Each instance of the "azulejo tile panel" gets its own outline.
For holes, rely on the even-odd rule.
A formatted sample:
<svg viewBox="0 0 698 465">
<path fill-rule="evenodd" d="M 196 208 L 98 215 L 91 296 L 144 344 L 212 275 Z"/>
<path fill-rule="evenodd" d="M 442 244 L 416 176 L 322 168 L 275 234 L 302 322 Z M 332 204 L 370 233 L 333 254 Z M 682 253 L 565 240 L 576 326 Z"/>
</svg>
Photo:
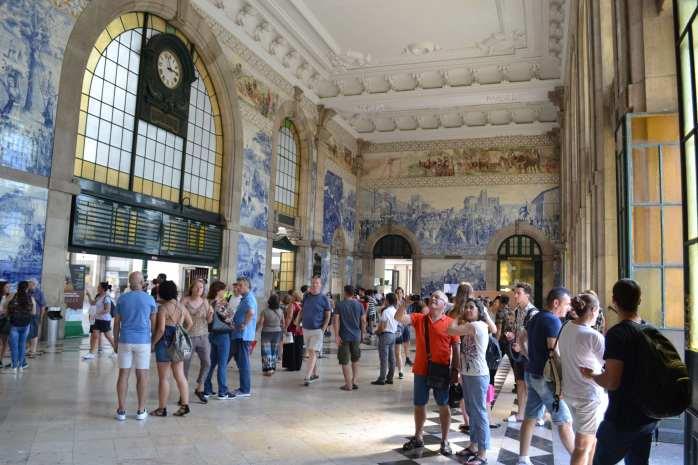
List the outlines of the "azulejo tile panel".
<svg viewBox="0 0 698 465">
<path fill-rule="evenodd" d="M 264 231 L 267 229 L 269 213 L 269 192 L 271 165 L 272 147 L 271 137 L 268 133 L 254 129 L 249 131 L 245 126 L 245 133 L 250 137 L 246 141 L 244 149 L 244 159 L 242 195 L 240 221 L 242 225 Z"/>
<path fill-rule="evenodd" d="M 252 291 L 258 299 L 265 297 L 264 274 L 266 267 L 267 239 L 265 238 L 244 233 L 240 233 L 237 248 L 237 276 L 246 276 L 250 281 Z"/>
<path fill-rule="evenodd" d="M 323 215 L 323 242 L 331 245 L 335 231 L 342 226 L 347 235 L 345 247 L 351 248 L 353 245 L 353 234 L 355 229 L 356 217 L 356 194 L 354 190 L 347 189 L 345 193 L 344 182 L 342 178 L 331 171 L 327 171 L 325 175 Z"/>
<path fill-rule="evenodd" d="M 478 186 L 454 187 L 435 187 L 415 189 L 389 189 L 379 188 L 362 190 L 360 194 L 360 210 L 364 215 L 360 221 L 359 241 L 364 242 L 380 227 L 390 224 L 397 224 L 413 232 L 419 242 L 421 255 L 484 255 L 488 244 L 497 231 L 517 221 L 526 222 L 542 231 L 549 240 L 559 243 L 560 233 L 560 188 L 555 185 L 503 185 L 486 188 Z"/>
<path fill-rule="evenodd" d="M 74 14 L 80 6 L 71 3 L 58 8 L 51 2 L 43 0 L 13 0 L 0 2 L 0 165 L 45 176 L 50 176 L 57 95 L 63 56 L 68 37 L 74 24 Z"/>
<path fill-rule="evenodd" d="M 40 280 L 43 260 L 47 201 L 48 193 L 46 189 L 7 180 L 0 179 L 0 236 L 0 279 L 8 281 L 14 286 L 20 281 L 35 278 Z"/>
<path fill-rule="evenodd" d="M 420 291 L 421 295 L 429 295 L 435 291 L 444 289 L 444 284 L 457 284 L 464 281 L 471 283 L 475 290 L 482 290 L 486 289 L 486 280 L 485 276 L 486 262 L 479 260 L 448 260 L 441 259 L 437 260 L 422 260 L 422 286 Z"/>
</svg>

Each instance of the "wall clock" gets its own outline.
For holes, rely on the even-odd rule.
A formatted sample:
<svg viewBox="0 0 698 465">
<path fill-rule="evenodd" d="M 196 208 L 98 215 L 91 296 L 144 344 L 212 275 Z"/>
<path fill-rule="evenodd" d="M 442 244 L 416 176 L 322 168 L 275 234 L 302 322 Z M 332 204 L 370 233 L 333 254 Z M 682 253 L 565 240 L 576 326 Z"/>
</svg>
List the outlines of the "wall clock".
<svg viewBox="0 0 698 465">
<path fill-rule="evenodd" d="M 186 137 L 191 84 L 196 79 L 193 61 L 189 50 L 182 40 L 173 34 L 161 33 L 150 38 L 142 51 L 139 87 L 138 117 L 146 121 L 176 134 L 182 137 Z"/>
</svg>

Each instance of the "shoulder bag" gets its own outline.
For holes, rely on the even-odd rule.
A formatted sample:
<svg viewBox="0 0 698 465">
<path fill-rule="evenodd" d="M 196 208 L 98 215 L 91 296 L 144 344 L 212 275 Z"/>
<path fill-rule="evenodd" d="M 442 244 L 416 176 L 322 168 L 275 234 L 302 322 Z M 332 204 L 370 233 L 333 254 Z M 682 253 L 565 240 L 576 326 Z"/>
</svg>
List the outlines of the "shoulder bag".
<svg viewBox="0 0 698 465">
<path fill-rule="evenodd" d="M 559 331 L 553 348 L 549 350 L 549 355 L 544 367 L 544 378 L 549 384 L 553 393 L 554 400 L 553 405 L 553 410 L 557 412 L 559 410 L 559 406 L 562 393 L 562 366 L 560 357 L 556 351 L 559 339 L 563 329 L 570 320 L 569 320 L 564 323 Z"/>
<path fill-rule="evenodd" d="M 181 312 L 179 321 L 175 326 L 175 331 L 172 342 L 167 348 L 168 354 L 172 362 L 180 362 L 190 358 L 191 357 L 192 347 L 191 340 L 189 335 L 182 325 L 184 318 L 184 309 L 179 305 Z"/>
<path fill-rule="evenodd" d="M 429 328 L 431 322 L 429 316 L 425 314 L 424 321 L 425 344 L 427 359 L 427 377 L 426 381 L 427 387 L 438 389 L 448 389 L 450 385 L 451 373 L 450 365 L 446 365 L 433 362 L 431 358 Z"/>
</svg>

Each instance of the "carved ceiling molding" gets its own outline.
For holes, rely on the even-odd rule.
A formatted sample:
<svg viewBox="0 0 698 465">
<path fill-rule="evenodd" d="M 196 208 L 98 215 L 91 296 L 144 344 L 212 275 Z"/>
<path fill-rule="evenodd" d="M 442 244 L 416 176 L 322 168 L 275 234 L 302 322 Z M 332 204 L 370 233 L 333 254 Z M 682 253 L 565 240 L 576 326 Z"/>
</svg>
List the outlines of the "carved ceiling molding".
<svg viewBox="0 0 698 465">
<path fill-rule="evenodd" d="M 549 0 L 549 25 L 548 48 L 550 55 L 555 57 L 559 60 L 561 60 L 563 51 L 566 26 L 566 4 L 567 0 Z"/>
<path fill-rule="evenodd" d="M 516 175 L 494 174 L 477 174 L 479 175 L 442 177 L 397 177 L 381 179 L 370 179 L 372 184 L 387 188 L 447 187 L 464 186 L 497 185 L 559 185 L 561 177 L 557 174 L 520 174 Z"/>
<path fill-rule="evenodd" d="M 228 30 L 215 19 L 211 17 L 208 13 L 199 7 L 196 3 L 192 3 L 196 11 L 204 17 L 208 26 L 221 43 L 229 47 L 232 52 L 272 83 L 279 88 L 279 90 L 289 96 L 294 94 L 294 86 L 284 77 L 270 66 L 261 58 L 240 41 L 233 33 Z"/>
<path fill-rule="evenodd" d="M 547 135 L 536 135 L 532 136 L 508 136 L 485 138 L 446 140 L 422 141 L 410 141 L 386 143 L 369 143 L 361 153 L 386 153 L 412 151 L 427 151 L 436 150 L 459 149 L 465 146 L 478 148 L 527 147 L 525 146 L 537 147 L 547 145 L 554 145 L 554 141 Z"/>
<path fill-rule="evenodd" d="M 549 101 L 535 104 L 515 104 L 485 105 L 422 110 L 411 110 L 392 112 L 360 113 L 340 113 L 358 133 L 386 132 L 399 130 L 406 131 L 422 129 L 426 130 L 459 128 L 464 127 L 501 126 L 512 124 L 523 125 L 537 123 L 554 123 L 558 121 L 558 111 Z"/>
<path fill-rule="evenodd" d="M 273 121 L 270 119 L 265 117 L 254 107 L 242 99 L 239 99 L 239 104 L 240 114 L 243 120 L 246 121 L 271 134 L 273 131 Z"/>
</svg>

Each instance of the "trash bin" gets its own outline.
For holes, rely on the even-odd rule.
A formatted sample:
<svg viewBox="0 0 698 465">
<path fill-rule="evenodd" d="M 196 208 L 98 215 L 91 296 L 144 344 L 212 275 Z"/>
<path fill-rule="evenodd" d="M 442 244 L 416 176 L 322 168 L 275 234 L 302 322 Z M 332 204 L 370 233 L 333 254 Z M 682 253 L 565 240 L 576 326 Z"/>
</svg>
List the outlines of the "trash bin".
<svg viewBox="0 0 698 465">
<path fill-rule="evenodd" d="M 46 340 L 48 346 L 55 346 L 59 336 L 59 327 L 61 322 L 63 318 L 59 307 L 49 307 L 47 314 L 47 335 Z"/>
</svg>

